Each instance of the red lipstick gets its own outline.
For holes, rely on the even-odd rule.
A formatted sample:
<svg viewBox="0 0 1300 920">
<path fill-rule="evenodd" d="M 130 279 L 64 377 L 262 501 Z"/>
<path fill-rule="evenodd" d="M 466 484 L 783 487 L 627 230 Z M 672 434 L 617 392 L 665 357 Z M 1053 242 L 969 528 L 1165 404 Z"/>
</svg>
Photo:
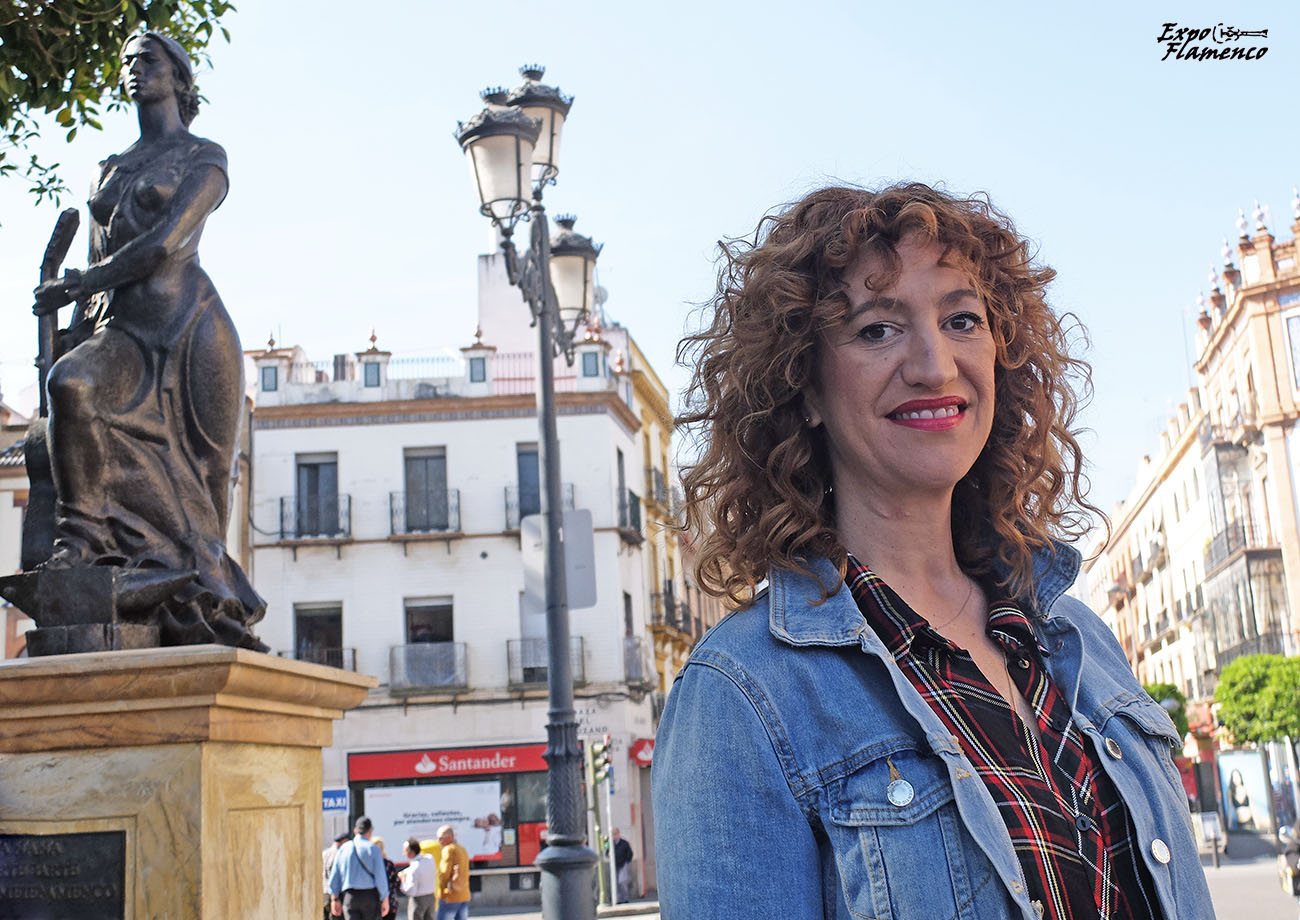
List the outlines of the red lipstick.
<svg viewBox="0 0 1300 920">
<path fill-rule="evenodd" d="M 898 406 L 887 415 L 890 421 L 905 427 L 926 431 L 945 431 L 956 427 L 964 418 L 967 406 L 966 401 L 958 397 L 957 396 L 911 400 Z"/>
</svg>

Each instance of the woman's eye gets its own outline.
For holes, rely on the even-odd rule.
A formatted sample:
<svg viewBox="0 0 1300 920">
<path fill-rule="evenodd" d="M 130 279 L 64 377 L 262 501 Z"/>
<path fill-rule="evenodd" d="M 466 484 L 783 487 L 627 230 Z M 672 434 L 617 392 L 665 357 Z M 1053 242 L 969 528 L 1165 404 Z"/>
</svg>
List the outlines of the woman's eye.
<svg viewBox="0 0 1300 920">
<path fill-rule="evenodd" d="M 955 331 L 970 331 L 978 328 L 983 325 L 984 321 L 979 315 L 971 312 L 963 312 L 950 318 L 948 322 L 949 327 Z"/>
<path fill-rule="evenodd" d="M 858 332 L 858 336 L 862 339 L 869 342 L 879 342 L 890 338 L 898 332 L 886 323 L 874 323 L 866 326 Z"/>
</svg>

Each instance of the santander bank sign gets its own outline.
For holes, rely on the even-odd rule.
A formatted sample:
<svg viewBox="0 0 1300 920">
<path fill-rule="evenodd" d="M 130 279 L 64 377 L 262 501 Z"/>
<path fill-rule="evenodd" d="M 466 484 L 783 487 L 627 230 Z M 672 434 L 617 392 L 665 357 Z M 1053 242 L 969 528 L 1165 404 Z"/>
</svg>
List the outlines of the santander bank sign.
<svg viewBox="0 0 1300 920">
<path fill-rule="evenodd" d="M 547 745 L 543 744 L 365 753 L 348 754 L 348 781 L 409 778 L 413 779 L 507 773 L 544 771 L 548 768 L 542 756 Z"/>
</svg>

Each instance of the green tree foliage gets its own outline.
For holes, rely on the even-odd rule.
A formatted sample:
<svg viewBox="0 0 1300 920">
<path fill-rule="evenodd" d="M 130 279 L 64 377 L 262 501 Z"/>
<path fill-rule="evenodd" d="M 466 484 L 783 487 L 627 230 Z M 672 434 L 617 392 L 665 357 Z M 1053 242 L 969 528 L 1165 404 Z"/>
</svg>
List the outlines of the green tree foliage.
<svg viewBox="0 0 1300 920">
<path fill-rule="evenodd" d="M 1143 685 L 1147 693 L 1164 708 L 1166 700 L 1173 700 L 1177 705 L 1173 707 L 1165 707 L 1174 722 L 1180 737 L 1185 737 L 1189 730 L 1189 724 L 1186 712 L 1186 697 L 1173 683 L 1155 683 Z"/>
<path fill-rule="evenodd" d="M 100 129 L 100 111 L 122 109 L 127 103 L 121 90 L 120 50 L 128 36 L 148 28 L 177 38 L 196 62 L 209 63 L 206 49 L 217 28 L 229 42 L 229 32 L 216 21 L 234 6 L 226 0 L 0 0 L 0 177 L 25 178 L 37 200 L 57 199 L 67 189 L 58 173 L 59 163 L 45 163 L 35 153 L 23 160 L 28 145 L 47 129 L 66 131 L 66 141 L 72 141 L 82 125 Z"/>
<path fill-rule="evenodd" d="M 1293 739 L 1300 738 L 1300 658 L 1261 654 L 1240 657 L 1222 669 L 1214 698 L 1219 705 L 1218 719 L 1232 734 L 1236 741 L 1267 742 L 1288 736 Z"/>
</svg>

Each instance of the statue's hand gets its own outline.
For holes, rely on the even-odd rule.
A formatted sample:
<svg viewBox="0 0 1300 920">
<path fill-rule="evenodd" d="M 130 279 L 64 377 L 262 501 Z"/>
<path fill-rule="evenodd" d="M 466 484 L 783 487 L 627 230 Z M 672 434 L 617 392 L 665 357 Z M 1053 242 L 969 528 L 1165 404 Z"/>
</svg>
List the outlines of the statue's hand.
<svg viewBox="0 0 1300 920">
<path fill-rule="evenodd" d="M 83 296 L 82 281 L 82 272 L 70 268 L 62 277 L 44 282 L 35 289 L 35 303 L 32 310 L 38 317 L 56 313 L 59 308 Z"/>
</svg>

